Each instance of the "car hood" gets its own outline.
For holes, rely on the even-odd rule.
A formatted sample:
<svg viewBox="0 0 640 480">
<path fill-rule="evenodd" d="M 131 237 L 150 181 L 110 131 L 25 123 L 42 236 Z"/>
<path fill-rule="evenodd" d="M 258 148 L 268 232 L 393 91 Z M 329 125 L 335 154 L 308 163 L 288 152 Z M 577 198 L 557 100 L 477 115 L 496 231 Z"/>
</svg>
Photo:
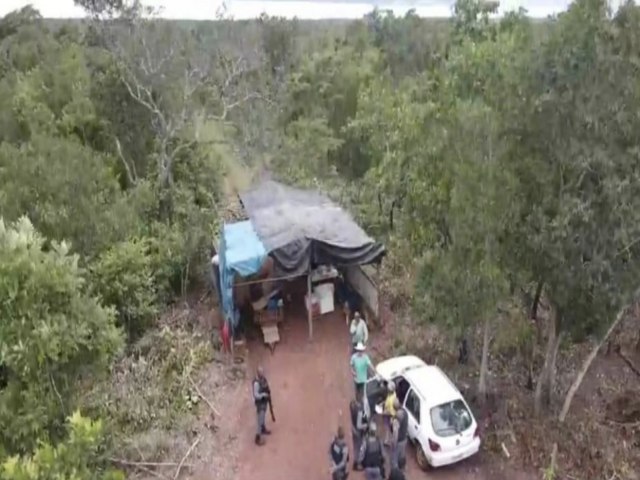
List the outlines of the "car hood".
<svg viewBox="0 0 640 480">
<path fill-rule="evenodd" d="M 424 366 L 426 365 L 424 361 L 417 357 L 412 355 L 407 355 L 405 356 L 396 357 L 380 362 L 376 367 L 376 371 L 378 375 L 387 380 L 391 379 L 396 376 L 411 369 Z"/>
</svg>

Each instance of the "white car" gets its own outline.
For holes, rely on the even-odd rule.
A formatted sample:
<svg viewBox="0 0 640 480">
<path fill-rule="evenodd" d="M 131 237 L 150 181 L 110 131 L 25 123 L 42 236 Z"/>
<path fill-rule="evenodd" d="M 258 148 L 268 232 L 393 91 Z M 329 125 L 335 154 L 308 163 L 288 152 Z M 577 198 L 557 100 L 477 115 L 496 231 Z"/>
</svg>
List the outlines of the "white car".
<svg viewBox="0 0 640 480">
<path fill-rule="evenodd" d="M 459 391 L 439 367 L 427 364 L 416 356 L 402 356 L 383 361 L 376 366 L 377 377 L 370 379 L 366 386 L 365 407 L 369 411 L 369 404 L 375 405 L 376 412 L 381 413 L 382 409 L 381 403 L 385 394 L 386 382 L 393 380 L 396 387 L 396 394 L 403 407 L 408 413 L 408 436 L 416 448 L 416 461 L 421 468 L 438 467 L 456 463 L 477 453 L 480 447 L 480 440 L 477 423 L 464 399 Z"/>
</svg>

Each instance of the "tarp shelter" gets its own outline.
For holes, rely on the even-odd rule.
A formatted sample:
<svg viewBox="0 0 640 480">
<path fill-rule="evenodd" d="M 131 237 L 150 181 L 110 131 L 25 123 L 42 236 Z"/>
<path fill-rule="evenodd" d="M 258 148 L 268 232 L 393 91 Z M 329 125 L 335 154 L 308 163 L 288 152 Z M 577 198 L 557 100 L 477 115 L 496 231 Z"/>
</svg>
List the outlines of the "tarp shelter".
<svg viewBox="0 0 640 480">
<path fill-rule="evenodd" d="M 238 324 L 239 314 L 234 307 L 233 296 L 233 285 L 236 274 L 242 277 L 250 276 L 258 272 L 266 259 L 267 253 L 250 220 L 230 224 L 224 224 L 220 242 L 219 255 L 219 264 L 222 306 L 225 320 L 231 323 L 232 329 Z"/>
<path fill-rule="evenodd" d="M 235 311 L 233 301 L 233 283 L 235 274 L 246 277 L 259 271 L 268 254 L 274 258 L 276 275 L 290 278 L 309 274 L 313 265 L 332 265 L 338 267 L 378 263 L 385 254 L 384 246 L 370 238 L 357 224 L 350 215 L 325 196 L 317 192 L 289 187 L 274 181 L 267 181 L 239 196 L 250 221 L 224 225 L 219 254 L 223 309 L 226 319 L 235 327 L 239 320 L 239 314 Z M 311 333 L 311 315 L 309 319 Z"/>
<path fill-rule="evenodd" d="M 385 249 L 381 243 L 376 242 L 365 233 L 349 214 L 324 195 L 316 191 L 293 188 L 274 181 L 267 181 L 239 195 L 243 206 L 264 246 L 274 259 L 281 272 L 292 275 L 305 275 L 310 269 L 311 264 L 326 264 L 338 266 L 365 265 L 379 262 L 384 255 Z"/>
</svg>

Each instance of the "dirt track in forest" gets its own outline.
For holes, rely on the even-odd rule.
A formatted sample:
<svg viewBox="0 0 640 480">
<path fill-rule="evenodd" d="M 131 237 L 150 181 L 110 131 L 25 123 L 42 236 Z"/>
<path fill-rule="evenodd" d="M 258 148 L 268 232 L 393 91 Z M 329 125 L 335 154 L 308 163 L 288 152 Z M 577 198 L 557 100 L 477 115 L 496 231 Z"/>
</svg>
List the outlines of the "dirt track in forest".
<svg viewBox="0 0 640 480">
<path fill-rule="evenodd" d="M 307 325 L 303 316 L 289 316 L 281 327 L 281 341 L 273 354 L 258 341 L 250 342 L 250 372 L 259 364 L 264 367 L 272 388 L 276 422 L 267 421 L 272 433 L 263 447 L 254 446 L 255 416 L 250 391 L 250 378 L 246 379 L 246 387 L 235 405 L 239 413 L 232 417 L 237 418 L 237 462 L 233 479 L 238 480 L 274 480 L 291 479 L 326 480 L 330 478 L 328 471 L 328 447 L 337 426 L 342 425 L 349 431 L 348 404 L 353 392 L 348 363 L 348 334 L 342 315 L 336 314 L 317 320 L 314 327 L 314 341 L 309 344 Z M 453 467 L 426 473 L 420 471 L 414 461 L 414 451 L 410 446 L 407 473 L 408 480 L 426 479 L 451 480 L 528 480 L 533 477 L 510 471 L 503 470 L 500 466 L 483 464 L 483 454 Z M 355 479 L 365 478 L 363 474 L 354 472 L 349 477 Z M 376 363 L 380 358 L 371 359 Z"/>
</svg>

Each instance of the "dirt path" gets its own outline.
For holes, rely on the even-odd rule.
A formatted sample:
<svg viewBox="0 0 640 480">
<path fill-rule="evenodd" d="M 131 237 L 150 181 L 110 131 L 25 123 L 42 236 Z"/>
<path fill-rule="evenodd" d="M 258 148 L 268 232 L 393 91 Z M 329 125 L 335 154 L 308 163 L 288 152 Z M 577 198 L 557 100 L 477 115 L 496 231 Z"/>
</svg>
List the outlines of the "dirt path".
<svg viewBox="0 0 640 480">
<path fill-rule="evenodd" d="M 353 393 L 348 364 L 348 336 L 343 319 L 336 315 L 325 317 L 315 322 L 314 343 L 308 344 L 306 322 L 302 320 L 290 320 L 281 326 L 281 341 L 273 355 L 259 343 L 251 344 L 250 367 L 253 371 L 258 364 L 263 366 L 271 384 L 276 421 L 267 423 L 272 432 L 264 447 L 254 446 L 255 416 L 247 378 L 246 394 L 239 401 L 238 407 L 243 412 L 238 417 L 238 459 L 234 480 L 278 480 L 287 479 L 328 480 L 328 447 L 337 426 L 342 425 L 349 431 L 348 403 Z M 414 451 L 410 448 L 407 479 L 470 480 L 519 480 L 524 478 L 482 464 L 481 456 L 456 466 L 427 474 L 418 469 L 413 459 Z M 352 473 L 349 478 L 365 478 L 361 473 Z"/>
</svg>

